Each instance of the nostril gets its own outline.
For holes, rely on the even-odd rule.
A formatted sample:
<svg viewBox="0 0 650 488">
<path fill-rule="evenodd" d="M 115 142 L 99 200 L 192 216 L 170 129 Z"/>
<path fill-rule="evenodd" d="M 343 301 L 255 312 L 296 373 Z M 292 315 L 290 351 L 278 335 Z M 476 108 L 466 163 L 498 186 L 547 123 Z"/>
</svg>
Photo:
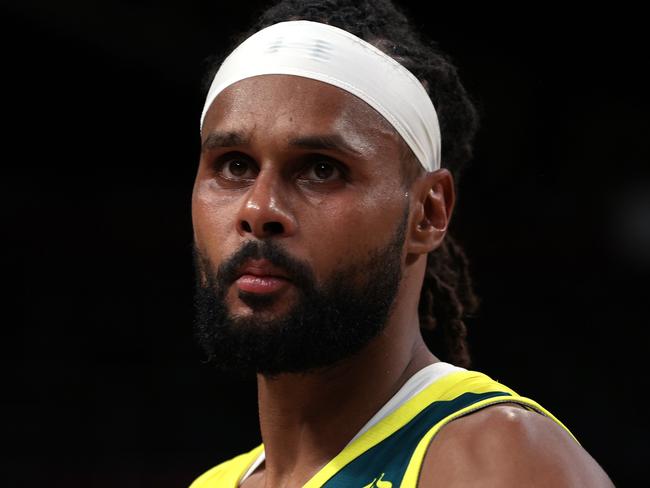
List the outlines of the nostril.
<svg viewBox="0 0 650 488">
<path fill-rule="evenodd" d="M 284 233 L 284 229 L 283 225 L 279 222 L 268 222 L 263 225 L 263 231 L 267 234 L 272 234 L 270 235 L 278 234 L 282 234 Z"/>
<path fill-rule="evenodd" d="M 252 229 L 250 225 L 247 221 L 242 221 L 241 224 L 242 229 L 246 232 L 252 232 Z"/>
</svg>

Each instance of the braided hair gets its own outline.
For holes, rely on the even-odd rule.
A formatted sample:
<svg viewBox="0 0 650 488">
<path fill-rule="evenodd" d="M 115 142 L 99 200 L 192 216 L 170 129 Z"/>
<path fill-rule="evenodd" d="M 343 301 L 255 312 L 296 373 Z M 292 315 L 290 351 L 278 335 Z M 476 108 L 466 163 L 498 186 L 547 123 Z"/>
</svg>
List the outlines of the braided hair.
<svg viewBox="0 0 650 488">
<path fill-rule="evenodd" d="M 457 184 L 463 167 L 472 157 L 472 143 L 479 124 L 477 110 L 460 81 L 456 68 L 449 57 L 438 48 L 436 43 L 422 38 L 412 26 L 406 16 L 389 0 L 282 0 L 263 12 L 250 30 L 234 39 L 235 46 L 259 30 L 282 21 L 307 20 L 329 24 L 343 29 L 367 41 L 393 58 L 414 74 L 421 82 L 432 100 L 438 116 L 442 140 L 442 165 L 450 171 Z M 434 353 L 441 359 L 463 367 L 470 365 L 465 318 L 475 313 L 479 302 L 473 291 L 466 254 L 448 232 L 441 246 L 427 255 L 427 265 L 419 303 L 419 317 L 423 336 Z M 408 146 L 404 143 L 403 179 L 406 185 L 424 170 Z M 208 59 L 208 68 L 204 82 L 206 92 L 224 57 L 217 55 Z"/>
</svg>

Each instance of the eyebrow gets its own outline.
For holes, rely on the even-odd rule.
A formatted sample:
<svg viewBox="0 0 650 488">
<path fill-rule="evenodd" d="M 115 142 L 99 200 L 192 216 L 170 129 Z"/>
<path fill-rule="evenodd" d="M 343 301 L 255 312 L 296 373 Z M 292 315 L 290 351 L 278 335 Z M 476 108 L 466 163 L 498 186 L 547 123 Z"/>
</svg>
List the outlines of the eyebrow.
<svg viewBox="0 0 650 488">
<path fill-rule="evenodd" d="M 250 138 L 246 133 L 235 131 L 217 131 L 209 134 L 201 146 L 202 151 L 210 150 L 219 148 L 239 146 L 249 144 Z"/>
<path fill-rule="evenodd" d="M 362 154 L 350 145 L 340 134 L 315 134 L 295 137 L 289 140 L 288 144 L 295 147 L 313 150 L 335 150 L 357 155 Z M 238 131 L 217 131 L 209 134 L 202 144 L 202 151 L 208 150 L 246 145 L 250 143 L 250 137 L 246 133 Z"/>
</svg>

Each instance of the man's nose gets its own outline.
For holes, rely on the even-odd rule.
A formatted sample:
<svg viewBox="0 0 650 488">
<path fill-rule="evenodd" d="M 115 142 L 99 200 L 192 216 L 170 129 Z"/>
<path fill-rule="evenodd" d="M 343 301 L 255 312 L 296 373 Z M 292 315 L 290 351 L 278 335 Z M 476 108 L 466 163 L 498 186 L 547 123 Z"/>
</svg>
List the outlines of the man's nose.
<svg viewBox="0 0 650 488">
<path fill-rule="evenodd" d="M 237 218 L 237 230 L 242 237 L 251 235 L 259 239 L 273 237 L 285 237 L 294 234 L 296 229 L 296 222 L 286 202 L 286 195 L 282 195 L 282 188 L 275 178 L 264 176 L 261 172 L 246 196 L 239 211 Z"/>
</svg>

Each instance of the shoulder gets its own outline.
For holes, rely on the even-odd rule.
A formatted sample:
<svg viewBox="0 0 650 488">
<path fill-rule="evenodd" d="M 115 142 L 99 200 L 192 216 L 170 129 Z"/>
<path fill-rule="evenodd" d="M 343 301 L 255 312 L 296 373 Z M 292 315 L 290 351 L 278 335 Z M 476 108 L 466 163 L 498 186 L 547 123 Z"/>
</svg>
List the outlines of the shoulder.
<svg viewBox="0 0 650 488">
<path fill-rule="evenodd" d="M 420 487 L 457 487 L 464 486 L 503 487 L 571 487 L 575 486 L 612 487 L 612 483 L 597 463 L 573 438 L 568 432 L 552 419 L 515 405 L 494 405 L 453 421 L 441 429 L 429 446 L 423 462 L 419 483 Z"/>
</svg>

